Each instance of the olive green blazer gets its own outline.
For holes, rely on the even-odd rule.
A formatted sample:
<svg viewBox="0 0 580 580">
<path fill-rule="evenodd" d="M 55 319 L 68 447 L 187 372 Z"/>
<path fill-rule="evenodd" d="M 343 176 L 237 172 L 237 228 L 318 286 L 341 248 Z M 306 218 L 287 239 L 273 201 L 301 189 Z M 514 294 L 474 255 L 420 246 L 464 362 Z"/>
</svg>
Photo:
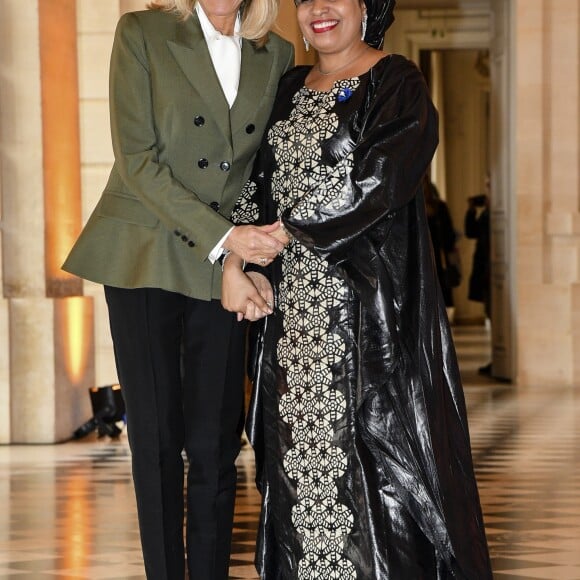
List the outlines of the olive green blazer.
<svg viewBox="0 0 580 580">
<path fill-rule="evenodd" d="M 272 107 L 279 79 L 293 63 L 293 46 L 272 33 L 265 47 L 258 49 L 253 43 L 243 40 L 242 47 L 241 73 L 237 99 L 230 110 L 212 65 L 208 49 L 196 14 L 184 21 L 167 12 L 151 10 L 126 14 L 119 20 L 112 52 L 110 74 L 110 117 L 115 162 L 103 194 L 65 262 L 62 269 L 86 279 L 112 286 L 126 288 L 155 287 L 201 299 L 220 298 L 221 268 L 208 262 L 207 256 L 232 225 L 228 219 L 249 173 Z"/>
</svg>

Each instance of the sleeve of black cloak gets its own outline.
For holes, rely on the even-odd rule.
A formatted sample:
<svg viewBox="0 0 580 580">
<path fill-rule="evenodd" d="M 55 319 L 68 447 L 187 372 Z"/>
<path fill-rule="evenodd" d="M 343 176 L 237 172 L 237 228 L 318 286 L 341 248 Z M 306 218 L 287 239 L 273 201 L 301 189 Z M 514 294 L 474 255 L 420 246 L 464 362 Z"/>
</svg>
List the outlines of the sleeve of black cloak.
<svg viewBox="0 0 580 580">
<path fill-rule="evenodd" d="M 352 151 L 337 163 L 324 180 L 318 183 L 292 208 L 282 215 L 286 227 L 302 243 L 330 261 L 336 262 L 340 260 L 353 242 L 375 224 L 410 201 L 414 196 L 436 148 L 438 140 L 438 115 L 430 99 L 423 77 L 415 66 L 407 62 L 397 79 L 393 81 L 392 74 L 378 80 L 356 144 Z"/>
</svg>

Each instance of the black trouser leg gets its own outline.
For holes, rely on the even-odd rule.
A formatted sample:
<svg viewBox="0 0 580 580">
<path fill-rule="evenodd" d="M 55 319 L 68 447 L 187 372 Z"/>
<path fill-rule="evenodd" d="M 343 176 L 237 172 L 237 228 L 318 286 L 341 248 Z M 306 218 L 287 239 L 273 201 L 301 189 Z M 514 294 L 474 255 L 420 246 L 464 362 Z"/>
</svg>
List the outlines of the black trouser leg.
<svg viewBox="0 0 580 580">
<path fill-rule="evenodd" d="M 242 357 L 243 341 L 235 339 L 242 331 L 231 314 L 225 312 L 217 301 L 206 302 L 155 289 L 124 290 L 106 287 L 106 292 L 119 378 L 126 405 L 129 437 L 133 458 L 133 471 L 143 551 L 147 576 L 150 580 L 181 580 L 184 576 L 183 518 L 183 465 L 181 451 L 186 448 L 191 464 L 188 480 L 188 517 L 201 534 L 188 542 L 193 576 L 197 580 L 221 580 L 227 577 L 231 528 L 224 537 L 221 493 L 222 470 L 236 473 L 233 464 L 238 448 L 232 441 L 226 446 L 222 444 L 222 433 L 230 432 L 229 417 L 237 417 L 231 422 L 237 426 L 241 407 L 236 397 L 238 389 L 240 402 L 243 379 L 241 364 L 238 375 L 237 362 L 230 369 L 227 355 L 231 348 L 237 357 Z M 228 489 L 227 511 L 233 511 L 234 489 Z M 193 479 L 195 492 L 189 490 Z"/>
<path fill-rule="evenodd" d="M 185 351 L 200 354 L 195 359 L 185 356 L 184 361 L 184 383 L 187 387 L 184 393 L 185 416 L 197 418 L 186 422 L 185 447 L 189 461 L 187 488 L 187 549 L 190 578 L 227 579 L 230 554 L 236 484 L 235 460 L 240 450 L 240 420 L 243 409 L 243 393 L 244 324 L 238 323 L 233 316 L 223 310 L 219 303 L 215 303 L 215 324 L 199 329 L 195 312 L 190 312 L 186 319 L 186 332 Z M 229 338 L 224 336 L 222 327 L 230 327 Z"/>
</svg>

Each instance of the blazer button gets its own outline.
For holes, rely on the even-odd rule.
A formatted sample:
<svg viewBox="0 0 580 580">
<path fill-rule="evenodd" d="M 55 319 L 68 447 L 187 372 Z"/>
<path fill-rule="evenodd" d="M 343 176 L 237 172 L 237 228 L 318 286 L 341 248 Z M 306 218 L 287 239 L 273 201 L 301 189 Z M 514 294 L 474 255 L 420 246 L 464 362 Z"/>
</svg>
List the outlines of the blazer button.
<svg viewBox="0 0 580 580">
<path fill-rule="evenodd" d="M 192 248 L 196 245 L 195 244 L 194 242 L 190 240 L 188 243 L 188 246 Z"/>
<path fill-rule="evenodd" d="M 217 212 L 219 210 L 220 206 L 220 204 L 216 201 L 214 201 L 209 204 L 209 205 L 213 210 Z"/>
<path fill-rule="evenodd" d="M 255 125 L 253 124 L 248 124 L 246 128 L 246 133 L 248 134 L 252 134 L 255 130 Z"/>
<path fill-rule="evenodd" d="M 180 231 L 176 229 L 173 233 L 177 236 L 181 236 L 181 232 Z"/>
<path fill-rule="evenodd" d="M 227 161 L 222 161 L 220 164 L 220 169 L 225 172 L 229 171 L 230 169 L 230 163 Z"/>
<path fill-rule="evenodd" d="M 202 158 L 198 160 L 198 167 L 202 169 L 204 169 L 208 167 L 209 165 L 208 159 Z"/>
<path fill-rule="evenodd" d="M 185 242 L 188 241 L 188 237 L 186 235 L 182 235 L 181 238 L 181 240 Z"/>
<path fill-rule="evenodd" d="M 199 116 L 199 115 L 194 117 L 194 124 L 199 127 L 203 126 L 205 124 L 205 120 L 203 116 Z"/>
</svg>

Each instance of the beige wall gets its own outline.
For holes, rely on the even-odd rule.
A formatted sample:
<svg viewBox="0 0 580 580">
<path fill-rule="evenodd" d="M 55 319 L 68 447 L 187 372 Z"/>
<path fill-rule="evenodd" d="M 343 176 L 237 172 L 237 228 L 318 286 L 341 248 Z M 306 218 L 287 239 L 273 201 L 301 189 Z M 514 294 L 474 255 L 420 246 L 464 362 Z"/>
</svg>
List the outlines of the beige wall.
<svg viewBox="0 0 580 580">
<path fill-rule="evenodd" d="M 295 61 L 296 65 L 311 64 L 315 61 L 315 54 L 313 50 L 306 51 L 298 25 L 296 17 L 296 8 L 293 0 L 280 0 L 280 11 L 275 31 L 289 41 L 293 43 L 295 50 Z"/>
<path fill-rule="evenodd" d="M 517 297 L 518 376 L 521 384 L 580 384 L 580 288 L 579 284 L 580 246 L 580 188 L 579 184 L 580 134 L 579 88 L 580 82 L 580 3 L 576 0 L 516 0 L 515 7 L 514 33 L 516 37 L 514 99 L 516 143 L 516 178 L 518 282 Z"/>
</svg>

